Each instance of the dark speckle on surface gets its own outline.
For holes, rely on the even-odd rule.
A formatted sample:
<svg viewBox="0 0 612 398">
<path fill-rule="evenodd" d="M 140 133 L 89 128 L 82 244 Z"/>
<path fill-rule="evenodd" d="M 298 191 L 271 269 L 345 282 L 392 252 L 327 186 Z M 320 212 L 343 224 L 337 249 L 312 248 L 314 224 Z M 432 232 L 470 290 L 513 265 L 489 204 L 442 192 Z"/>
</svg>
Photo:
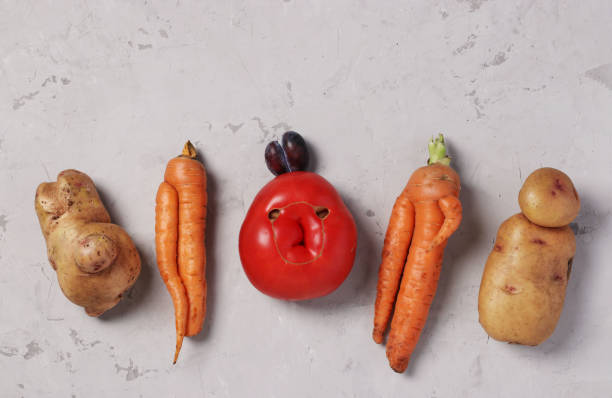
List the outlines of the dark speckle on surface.
<svg viewBox="0 0 612 398">
<path fill-rule="evenodd" d="M 23 355 L 24 359 L 28 360 L 38 355 L 44 351 L 40 348 L 40 347 L 36 341 L 32 341 L 26 345 L 26 349 L 27 349 L 26 353 Z"/>
<path fill-rule="evenodd" d="M 256 121 L 259 129 L 263 134 L 263 138 L 259 141 L 262 142 L 267 138 L 270 133 L 270 132 L 266 127 L 261 118 L 260 118 L 256 116 L 251 119 L 252 120 Z"/>
<path fill-rule="evenodd" d="M 83 340 L 78 337 L 78 333 L 76 330 L 72 329 L 70 329 L 70 333 L 69 334 L 72 339 L 74 344 L 77 345 L 81 345 L 83 344 Z"/>
<path fill-rule="evenodd" d="M 373 210 L 369 209 L 366 212 L 366 216 L 371 217 L 375 216 L 375 212 Z"/>
<path fill-rule="evenodd" d="M 13 110 L 17 110 L 26 104 L 26 102 L 34 99 L 39 93 L 39 91 L 38 90 L 22 96 L 14 99 L 12 107 L 13 107 Z"/>
<path fill-rule="evenodd" d="M 93 347 L 102 342 L 100 340 L 96 340 L 92 342 L 85 342 L 84 339 L 80 338 L 77 331 L 74 329 L 70 329 L 70 333 L 69 334 L 75 346 L 79 347 L 79 351 L 84 351 Z"/>
<path fill-rule="evenodd" d="M 18 352 L 18 349 L 14 347 L 13 347 L 4 346 L 0 347 L 0 354 L 3 355 L 7 357 L 11 357 L 15 356 Z"/>
<path fill-rule="evenodd" d="M 288 99 L 289 105 L 292 106 L 293 106 L 295 102 L 293 97 L 292 90 L 292 86 L 291 82 L 287 81 L 286 84 Z"/>
<path fill-rule="evenodd" d="M 483 67 L 486 68 L 492 66 L 497 66 L 507 61 L 507 56 L 505 52 L 501 51 L 496 54 L 492 60 L 483 64 Z"/>
<path fill-rule="evenodd" d="M 475 40 L 477 36 L 473 34 L 470 34 L 467 38 L 466 42 L 461 45 L 454 50 L 452 54 L 458 55 L 469 49 L 473 48 L 475 44 Z"/>
<path fill-rule="evenodd" d="M 228 122 L 225 126 L 225 127 L 230 129 L 233 134 L 234 134 L 243 127 L 244 123 L 235 124 L 229 123 Z"/>
<path fill-rule="evenodd" d="M 51 76 L 46 78 L 41 85 L 41 87 L 45 87 L 47 84 L 52 83 L 56 83 L 57 81 L 57 77 L 54 75 Z"/>
<path fill-rule="evenodd" d="M 157 372 L 157 370 L 151 369 L 147 369 L 143 371 L 139 371 L 139 367 L 135 366 L 132 359 L 129 359 L 129 364 L 127 367 L 123 367 L 115 363 L 116 374 L 122 371 L 126 371 L 126 381 L 131 381 L 141 376 L 151 372 Z"/>
<path fill-rule="evenodd" d="M 476 11 L 479 9 L 480 9 L 484 2 L 488 1 L 486 0 L 456 0 L 460 3 L 464 3 L 463 2 L 467 3 L 470 7 L 469 11 L 472 12 Z"/>
</svg>

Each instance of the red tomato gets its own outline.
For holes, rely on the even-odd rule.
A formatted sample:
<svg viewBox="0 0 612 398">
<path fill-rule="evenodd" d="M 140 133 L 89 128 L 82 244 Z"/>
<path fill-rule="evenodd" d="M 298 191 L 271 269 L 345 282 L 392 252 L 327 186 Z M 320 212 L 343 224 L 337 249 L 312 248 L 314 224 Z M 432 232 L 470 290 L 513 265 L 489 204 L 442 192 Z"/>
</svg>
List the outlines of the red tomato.
<svg viewBox="0 0 612 398">
<path fill-rule="evenodd" d="M 311 172 L 298 171 L 280 175 L 264 186 L 254 199 L 241 228 L 239 240 L 240 257 L 245 273 L 253 285 L 262 292 L 273 297 L 290 300 L 301 300 L 319 297 L 334 291 L 347 277 L 352 267 L 356 251 L 357 232 L 353 217 L 332 185 L 319 175 Z"/>
</svg>

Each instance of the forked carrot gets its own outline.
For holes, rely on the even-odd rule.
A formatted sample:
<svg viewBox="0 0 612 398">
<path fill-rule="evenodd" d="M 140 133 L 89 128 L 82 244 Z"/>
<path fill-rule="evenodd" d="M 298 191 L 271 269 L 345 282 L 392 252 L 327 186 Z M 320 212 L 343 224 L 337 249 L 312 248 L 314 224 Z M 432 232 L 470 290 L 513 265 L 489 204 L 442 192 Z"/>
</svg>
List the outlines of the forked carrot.
<svg viewBox="0 0 612 398">
<path fill-rule="evenodd" d="M 417 169 L 412 175 L 403 191 L 397 200 L 392 211 L 383 247 L 376 297 L 373 336 L 374 342 L 381 343 L 393 311 L 387 346 L 387 355 L 391 368 L 397 372 L 404 372 L 426 321 L 427 315 L 436 290 L 441 268 L 443 253 L 448 238 L 459 226 L 462 216 L 462 208 L 458 198 L 460 187 L 459 175 L 449 165 L 451 159 L 447 156 L 442 134 L 438 138 L 429 143 L 430 158 L 427 166 Z"/>
<path fill-rule="evenodd" d="M 204 166 L 196 158 L 196 150 L 189 141 L 185 145 L 182 154 L 168 162 L 163 181 L 160 185 L 156 199 L 156 250 L 159 272 L 174 302 L 177 339 L 174 360 L 175 364 L 182 345 L 183 336 L 195 336 L 201 331 L 206 311 L 206 296 L 207 288 L 205 276 L 206 265 L 205 246 L 205 228 L 207 199 L 206 186 L 206 176 Z"/>
</svg>

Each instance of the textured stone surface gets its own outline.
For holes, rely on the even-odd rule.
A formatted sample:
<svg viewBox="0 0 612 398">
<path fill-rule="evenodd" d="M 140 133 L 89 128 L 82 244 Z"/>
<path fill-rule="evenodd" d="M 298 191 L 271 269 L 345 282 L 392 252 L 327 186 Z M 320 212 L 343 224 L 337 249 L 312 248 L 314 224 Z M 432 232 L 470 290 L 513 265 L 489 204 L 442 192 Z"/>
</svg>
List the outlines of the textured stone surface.
<svg viewBox="0 0 612 398">
<path fill-rule="evenodd" d="M 0 350 L 0 382 L 3 396 L 46 397 L 357 396 L 474 397 L 609 396 L 612 386 L 610 371 L 612 276 L 607 249 L 611 240 L 612 54 L 612 3 L 604 0 L 326 1 L 232 1 L 202 2 L 182 1 L 6 1 L 0 4 Z M 262 161 L 265 143 L 290 128 L 302 132 L 314 150 L 316 170 L 337 186 L 356 218 L 360 235 L 356 266 L 346 282 L 332 295 L 312 302 L 290 303 L 273 300 L 254 290 L 242 271 L 237 250 L 238 229 L 253 196 L 271 177 Z M 576 223 L 578 247 L 563 313 L 554 336 L 537 348 L 527 348 L 490 341 L 478 323 L 477 297 L 482 269 L 499 224 L 518 210 L 517 193 L 528 173 L 539 166 L 558 167 L 571 176 L 582 197 L 582 211 Z M 448 246 L 437 296 L 411 365 L 403 376 L 389 369 L 383 348 L 370 340 L 377 270 L 382 242 L 392 204 L 413 170 L 424 163 L 426 140 L 439 131 L 446 132 L 454 164 L 463 178 L 464 222 Z M 48 259 L 33 207 L 35 187 L 67 168 L 78 168 L 93 177 L 114 220 L 132 235 L 144 261 L 141 277 L 123 303 L 99 319 L 90 318 L 63 297 Z M 209 316 L 202 336 L 186 340 L 178 365 L 171 366 L 174 332 L 172 305 L 156 270 L 154 251 L 154 196 L 167 160 L 178 153 L 188 137 L 203 156 L 210 178 L 209 252 Z"/>
</svg>

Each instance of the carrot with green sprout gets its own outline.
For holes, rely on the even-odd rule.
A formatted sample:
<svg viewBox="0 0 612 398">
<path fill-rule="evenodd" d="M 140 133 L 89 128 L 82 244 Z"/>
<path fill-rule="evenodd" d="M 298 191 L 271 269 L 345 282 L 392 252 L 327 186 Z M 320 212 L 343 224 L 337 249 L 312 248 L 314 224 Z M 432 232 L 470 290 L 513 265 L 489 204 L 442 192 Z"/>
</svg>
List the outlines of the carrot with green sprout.
<svg viewBox="0 0 612 398">
<path fill-rule="evenodd" d="M 391 215 L 383 246 L 375 306 L 373 337 L 375 342 L 382 343 L 383 337 L 393 313 L 387 344 L 387 355 L 391 368 L 397 372 L 402 372 L 407 368 L 410 358 L 425 324 L 429 309 L 436 291 L 442 263 L 443 253 L 447 240 L 460 224 L 462 216 L 462 207 L 458 197 L 460 189 L 460 180 L 458 174 L 450 167 L 443 136 L 429 142 L 430 157 L 427 165 L 416 170 L 412 175 L 403 191 L 395 202 Z"/>
</svg>

